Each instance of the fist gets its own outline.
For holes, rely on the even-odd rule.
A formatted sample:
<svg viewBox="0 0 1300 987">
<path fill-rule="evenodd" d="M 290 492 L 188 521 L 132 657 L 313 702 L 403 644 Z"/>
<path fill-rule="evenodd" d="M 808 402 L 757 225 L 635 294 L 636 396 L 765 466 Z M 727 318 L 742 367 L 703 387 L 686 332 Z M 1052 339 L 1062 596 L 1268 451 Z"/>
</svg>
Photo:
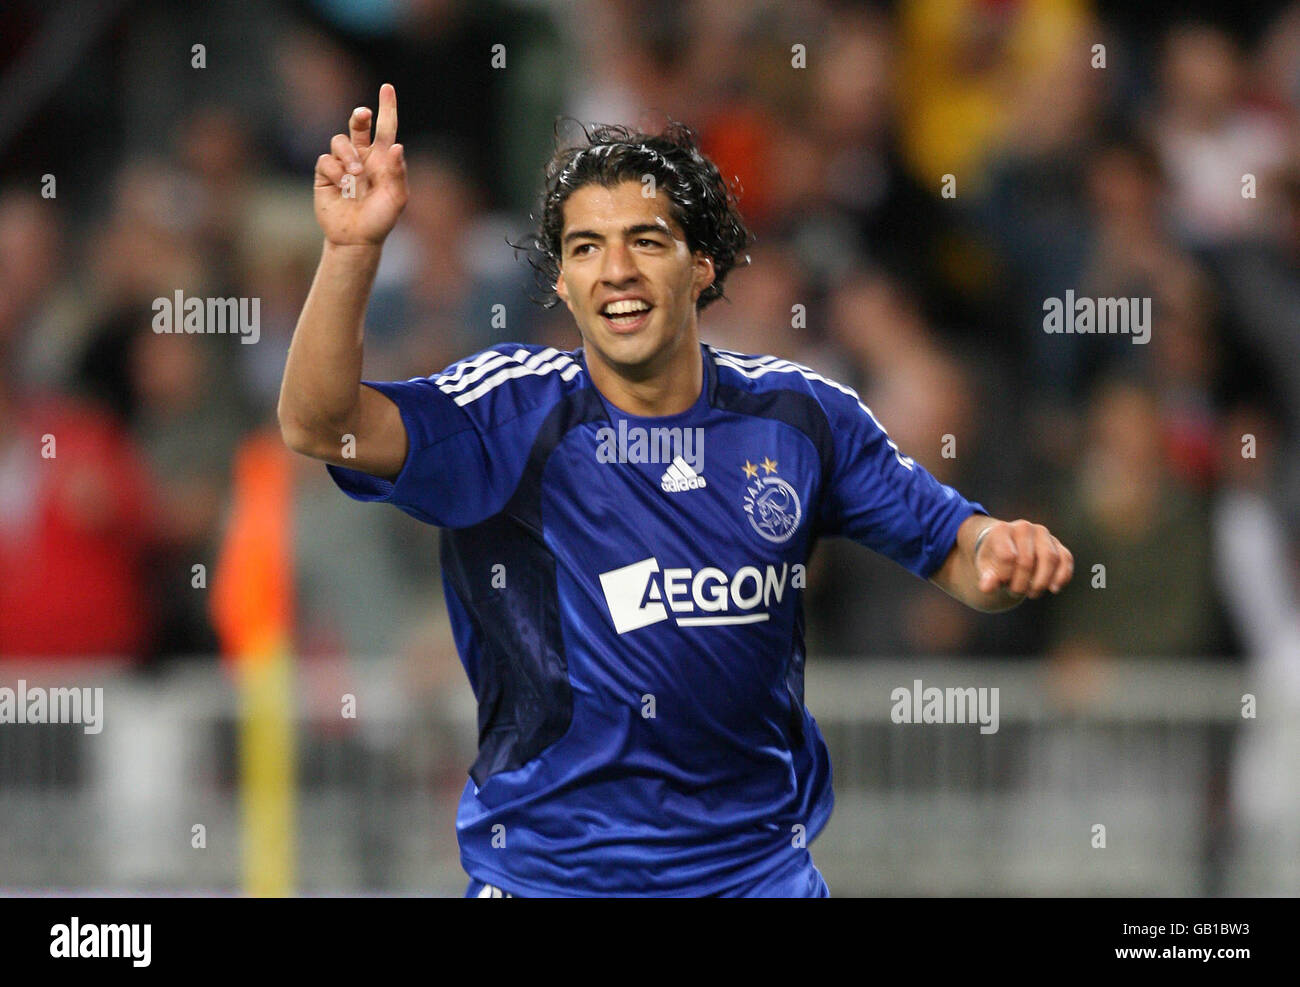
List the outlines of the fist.
<svg viewBox="0 0 1300 987">
<path fill-rule="evenodd" d="M 978 588 L 983 593 L 994 593 L 1000 586 L 1015 597 L 1039 598 L 1046 589 L 1056 594 L 1071 580 L 1074 568 L 1073 554 L 1044 526 L 1021 519 L 1010 522 L 993 521 L 978 540 L 974 560 L 979 579 Z"/>
<path fill-rule="evenodd" d="M 328 241 L 341 245 L 380 245 L 395 224 L 407 201 L 406 168 L 402 145 L 396 143 L 397 109 L 395 88 L 385 83 L 379 93 L 379 110 L 372 143 L 371 134 L 371 110 L 367 107 L 358 107 L 351 115 L 348 134 L 337 134 L 331 140 L 330 153 L 321 155 L 316 162 L 314 199 L 316 217 Z"/>
</svg>

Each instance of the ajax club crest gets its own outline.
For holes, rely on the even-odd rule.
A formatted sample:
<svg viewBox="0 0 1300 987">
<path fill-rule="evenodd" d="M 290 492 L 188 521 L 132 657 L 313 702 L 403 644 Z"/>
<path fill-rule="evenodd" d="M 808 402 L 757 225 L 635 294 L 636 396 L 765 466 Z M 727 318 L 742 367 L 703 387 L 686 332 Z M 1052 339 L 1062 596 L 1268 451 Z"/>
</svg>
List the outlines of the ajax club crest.
<svg viewBox="0 0 1300 987">
<path fill-rule="evenodd" d="M 802 511 L 798 494 L 792 486 L 777 475 L 777 463 L 766 456 L 758 465 L 746 461 L 744 471 L 748 480 L 744 495 L 744 509 L 754 530 L 768 541 L 779 544 L 789 541 L 797 529 L 802 517 Z M 764 472 L 760 476 L 760 467 Z"/>
</svg>

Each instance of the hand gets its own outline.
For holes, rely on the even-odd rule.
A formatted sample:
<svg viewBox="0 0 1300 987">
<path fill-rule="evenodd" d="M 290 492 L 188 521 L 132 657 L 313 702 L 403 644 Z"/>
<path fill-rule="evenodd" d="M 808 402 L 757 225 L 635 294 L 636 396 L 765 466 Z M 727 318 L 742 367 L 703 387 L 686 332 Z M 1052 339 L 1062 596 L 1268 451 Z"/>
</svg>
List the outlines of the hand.
<svg viewBox="0 0 1300 987">
<path fill-rule="evenodd" d="M 1014 597 L 1038 598 L 1046 590 L 1056 593 L 1072 579 L 1074 565 L 1073 554 L 1044 526 L 1021 519 L 1011 522 L 994 521 L 989 526 L 986 534 L 979 543 L 974 562 L 979 579 L 978 588 L 983 593 L 991 593 L 1003 586 Z"/>
<path fill-rule="evenodd" d="M 315 215 L 328 241 L 337 245 L 380 245 L 396 223 L 407 201 L 406 168 L 402 145 L 394 143 L 397 129 L 397 109 L 395 89 L 388 83 L 380 88 L 378 117 L 372 144 L 370 132 L 372 111 L 367 107 L 356 108 L 349 121 L 349 135 L 337 134 L 331 140 L 329 153 L 320 156 L 316 163 L 314 197 Z"/>
</svg>

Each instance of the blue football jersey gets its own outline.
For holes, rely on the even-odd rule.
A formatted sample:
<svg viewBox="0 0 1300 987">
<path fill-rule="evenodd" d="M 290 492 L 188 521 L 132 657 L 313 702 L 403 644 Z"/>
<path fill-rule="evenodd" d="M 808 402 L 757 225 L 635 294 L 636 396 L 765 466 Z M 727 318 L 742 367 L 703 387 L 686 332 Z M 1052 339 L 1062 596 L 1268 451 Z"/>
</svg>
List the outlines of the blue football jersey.
<svg viewBox="0 0 1300 987">
<path fill-rule="evenodd" d="M 426 378 L 369 384 L 396 402 L 410 439 L 406 462 L 393 483 L 346 468 L 328 467 L 339 487 L 358 500 L 388 502 L 440 528 L 444 590 L 456 644 L 478 703 L 478 750 L 456 816 L 462 863 L 473 879 L 522 895 L 708 895 L 811 886 L 808 845 L 825 825 L 833 806 L 829 756 L 819 728 L 804 704 L 803 594 L 808 557 L 818 536 L 849 537 L 927 578 L 942 565 L 965 518 L 982 510 L 902 454 L 855 392 L 793 362 L 701 346 L 705 384 L 693 406 L 677 415 L 649 418 L 627 414 L 609 403 L 591 382 L 582 352 L 503 343 Z"/>
</svg>

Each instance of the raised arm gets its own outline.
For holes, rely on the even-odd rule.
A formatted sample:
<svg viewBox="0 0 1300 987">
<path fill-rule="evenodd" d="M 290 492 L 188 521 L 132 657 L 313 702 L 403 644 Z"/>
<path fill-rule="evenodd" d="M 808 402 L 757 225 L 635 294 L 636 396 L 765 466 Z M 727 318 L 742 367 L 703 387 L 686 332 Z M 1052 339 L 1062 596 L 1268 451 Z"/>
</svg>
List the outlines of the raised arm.
<svg viewBox="0 0 1300 987">
<path fill-rule="evenodd" d="M 396 143 L 397 110 L 395 89 L 387 84 L 381 87 L 374 140 L 370 137 L 371 111 L 363 106 L 352 112 L 348 133 L 333 136 L 329 152 L 317 159 L 314 195 L 315 216 L 324 234 L 322 256 L 290 345 L 277 411 L 282 437 L 290 449 L 307 456 L 393 480 L 400 471 L 407 455 L 407 434 L 396 405 L 377 391 L 361 384 L 364 316 L 384 241 L 396 222 L 407 200 L 406 171 L 402 146 Z"/>
</svg>

